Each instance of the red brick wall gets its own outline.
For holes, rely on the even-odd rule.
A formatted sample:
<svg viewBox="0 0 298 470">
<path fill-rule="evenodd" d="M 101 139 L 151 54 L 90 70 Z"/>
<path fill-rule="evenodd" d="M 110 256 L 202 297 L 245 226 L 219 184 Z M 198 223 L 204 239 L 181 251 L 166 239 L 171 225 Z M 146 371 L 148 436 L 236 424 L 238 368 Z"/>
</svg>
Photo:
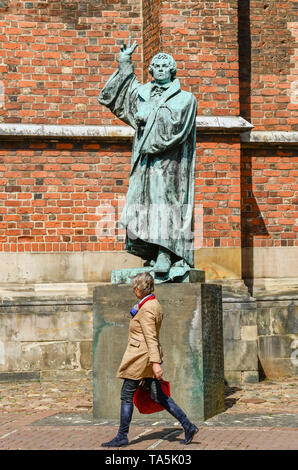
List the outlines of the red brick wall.
<svg viewBox="0 0 298 470">
<path fill-rule="evenodd" d="M 111 236 L 97 233 L 99 219 L 104 216 L 106 222 L 101 227 L 114 230 L 113 215 L 117 216 L 118 199 L 127 192 L 131 150 L 126 144 L 122 145 L 71 142 L 44 143 L 2 143 L 0 153 L 0 251 L 19 251 L 46 252 L 119 250 L 124 248 L 123 243 L 117 241 L 117 230 Z"/>
<path fill-rule="evenodd" d="M 241 245 L 240 216 L 240 143 L 239 136 L 231 136 L 202 135 L 198 137 L 197 148 L 197 164 L 196 185 L 195 204 L 203 204 L 203 246 L 208 247 L 238 247 Z"/>
<path fill-rule="evenodd" d="M 103 107 L 99 105 L 97 99 L 99 90 L 117 66 L 116 58 L 123 39 L 127 39 L 130 32 L 141 40 L 141 20 L 139 0 L 104 0 L 100 2 L 95 0 L 33 1 L 22 1 L 7 0 L 7 8 L 0 9 L 0 38 L 2 45 L 0 52 L 1 61 L 0 70 L 0 79 L 4 83 L 5 95 L 4 107 L 0 111 L 0 122 L 13 123 L 74 124 L 109 124 L 116 119 Z M 142 46 L 135 52 L 136 72 L 140 74 L 142 69 Z"/>
<path fill-rule="evenodd" d="M 198 115 L 239 115 L 238 51 L 237 34 L 237 0 L 227 2 L 215 0 L 198 2 L 190 0 L 174 0 L 172 1 L 163 1 L 161 5 L 161 47 L 165 52 L 169 51 L 177 61 L 178 69 L 178 76 L 184 88 L 192 91 L 198 99 Z"/>
<path fill-rule="evenodd" d="M 121 202 L 127 191 L 130 165 L 131 146 L 126 144 L 65 142 L 40 142 L 32 143 L 2 142 L 0 153 L 0 251 L 13 251 L 51 252 L 60 251 L 95 251 L 124 249 L 123 241 L 119 237 L 117 222 L 121 208 Z M 200 137 L 197 151 L 198 155 L 196 177 L 196 205 L 203 210 L 203 246 L 240 246 L 240 216 L 239 203 L 240 193 L 239 138 L 205 135 Z M 112 231 L 106 235 L 98 231 L 101 227 Z M 105 222 L 99 222 L 103 215 Z"/>
<path fill-rule="evenodd" d="M 117 228 L 117 222 L 127 189 L 130 164 L 131 146 L 126 144 L 67 142 L 40 142 L 32 143 L 2 142 L 0 153 L 0 251 L 31 251 L 35 252 L 120 250 L 125 248 Z M 242 246 L 289 246 L 298 245 L 297 228 L 297 158 L 294 150 L 246 149 L 242 150 L 241 179 L 240 174 L 240 145 L 238 136 L 200 135 L 198 139 L 197 152 L 195 205 L 203 214 L 203 238 L 201 247 L 240 247 L 242 234 Z M 103 228 L 111 231 L 106 233 L 97 231 Z M 99 222 L 103 215 L 105 222 Z"/>
<path fill-rule="evenodd" d="M 160 16 L 161 0 L 142 0 L 143 34 L 143 73 L 144 81 L 151 80 L 152 78 L 148 71 L 149 65 L 153 56 L 158 53 L 161 49 L 160 40 Z"/>
<path fill-rule="evenodd" d="M 133 56 L 137 75 L 146 79 L 149 60 L 160 48 L 173 54 L 177 61 L 179 70 L 178 75 L 184 88 L 190 89 L 196 94 L 199 103 L 198 114 L 209 115 L 239 115 L 238 76 L 238 37 L 240 49 L 241 115 L 251 120 L 257 129 L 276 130 L 297 130 L 297 110 L 298 102 L 297 79 L 297 66 L 298 30 L 295 22 L 294 9 L 297 2 L 285 0 L 260 1 L 246 0 L 225 2 L 216 0 L 197 2 L 189 0 L 146 0 L 142 2 L 138 0 L 66 0 L 59 2 L 52 2 L 6 0 L 0 3 L 0 35 L 2 46 L 0 53 L 0 80 L 4 83 L 5 95 L 4 107 L 0 108 L 0 122 L 12 122 L 58 124 L 103 124 L 118 123 L 109 112 L 97 102 L 98 92 L 117 65 L 116 60 L 121 42 L 127 39 L 130 31 L 140 45 Z"/>
<path fill-rule="evenodd" d="M 242 157 L 242 175 L 241 180 L 242 192 L 241 199 L 243 246 L 260 246 L 264 247 L 279 246 L 298 246 L 297 205 L 298 201 L 297 196 L 298 187 L 297 182 L 298 173 L 297 168 L 297 151 L 288 149 L 281 150 L 277 149 L 244 149 Z"/>
<path fill-rule="evenodd" d="M 241 116 L 248 119 L 254 124 L 256 130 L 278 130 L 289 131 L 298 130 L 298 96 L 297 73 L 298 27 L 295 21 L 296 15 L 297 1 L 281 0 L 240 0 L 239 7 L 240 79 L 241 95 Z"/>
<path fill-rule="evenodd" d="M 0 35 L 3 46 L 0 52 L 2 63 L 0 67 L 1 77 L 5 87 L 5 106 L 0 115 L 0 122 L 59 124 L 103 124 L 118 123 L 106 109 L 98 104 L 97 97 L 100 89 L 117 66 L 117 58 L 120 45 L 132 33 L 133 39 L 137 39 L 139 46 L 133 57 L 137 75 L 142 79 L 143 69 L 145 78 L 150 78 L 147 73 L 149 60 L 160 48 L 172 53 L 177 60 L 182 86 L 196 93 L 199 103 L 198 114 L 239 115 L 238 87 L 237 2 L 233 0 L 227 3 L 215 1 L 208 2 L 145 0 L 105 0 L 100 3 L 94 0 L 65 0 L 60 2 L 16 1 L 7 1 L 7 8 L 0 9 Z M 144 62 L 142 44 L 144 38 Z"/>
<path fill-rule="evenodd" d="M 183 88 L 193 91 L 198 99 L 198 113 L 205 115 L 241 115 L 251 120 L 258 130 L 295 130 L 295 79 L 296 81 L 294 2 L 241 0 L 197 2 L 188 0 L 102 0 L 65 0 L 60 2 L 22 1 L 7 0 L 0 12 L 0 36 L 2 43 L 0 51 L 0 80 L 4 83 L 5 101 L 0 110 L 0 123 L 89 124 L 120 124 L 106 108 L 98 104 L 97 97 L 100 89 L 117 66 L 117 58 L 120 45 L 130 32 L 139 45 L 133 57 L 139 79 L 148 80 L 147 70 L 150 59 L 159 49 L 171 52 L 177 61 L 179 77 Z M 4 251 L 90 251 L 123 249 L 123 242 L 119 241 L 116 228 L 118 201 L 127 191 L 131 149 L 129 144 L 69 142 L 0 142 L 0 249 Z M 294 150 L 260 150 L 244 149 L 241 161 L 239 136 L 202 134 L 198 137 L 196 185 L 196 202 L 203 210 L 203 247 L 235 247 L 241 244 L 241 227 L 243 233 L 242 246 L 291 246 L 298 241 L 295 221 L 295 170 Z M 109 202 L 113 209 L 106 225 L 116 233 L 98 238 L 97 226 L 102 203 Z M 240 72 L 240 101 L 237 81 Z M 238 62 L 238 39 L 240 48 L 240 62 Z"/>
</svg>

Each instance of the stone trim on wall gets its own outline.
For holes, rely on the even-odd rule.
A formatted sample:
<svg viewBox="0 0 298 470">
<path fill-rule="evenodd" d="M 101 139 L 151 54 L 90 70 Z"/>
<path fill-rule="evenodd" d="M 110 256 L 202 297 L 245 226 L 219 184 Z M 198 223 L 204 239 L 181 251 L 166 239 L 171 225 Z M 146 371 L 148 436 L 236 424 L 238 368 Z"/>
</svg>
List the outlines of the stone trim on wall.
<svg viewBox="0 0 298 470">
<path fill-rule="evenodd" d="M 50 138 L 61 139 L 73 139 L 114 141 L 125 140 L 132 140 L 134 133 L 134 129 L 129 126 L 108 126 L 76 125 L 59 125 L 25 124 L 0 124 L 0 139 L 4 140 L 8 138 L 41 138 L 46 139 Z M 252 128 L 253 126 L 241 117 L 233 117 L 225 116 L 221 117 L 209 116 L 197 116 L 197 131 L 201 133 L 203 132 L 240 133 Z"/>
<path fill-rule="evenodd" d="M 196 121 L 197 132 L 202 133 L 216 132 L 223 133 L 239 133 L 246 132 L 252 129 L 254 126 L 240 116 L 197 116 Z"/>
<path fill-rule="evenodd" d="M 111 271 L 120 267 L 139 267 L 143 265 L 142 259 L 123 251 L 114 251 L 86 252 L 36 253 L 0 253 L 0 298 L 3 298 L 2 288 L 1 284 L 8 284 L 9 288 L 20 283 L 59 283 L 110 282 Z"/>
<path fill-rule="evenodd" d="M 22 124 L 0 124 L 0 140 L 6 140 L 7 138 L 14 139 L 23 138 L 62 139 L 102 140 L 107 141 L 132 140 L 135 131 L 129 126 L 107 126 L 75 125 L 56 125 Z"/>
<path fill-rule="evenodd" d="M 143 260 L 122 250 L 115 251 L 105 250 L 106 251 L 62 252 L 0 252 L 0 295 L 1 293 L 1 284 L 59 282 L 63 283 L 76 282 L 110 282 L 111 270 L 125 268 L 135 268 L 143 266 Z M 296 247 L 254 247 L 253 252 L 250 247 L 242 249 L 242 271 L 241 267 L 241 249 L 237 247 L 203 247 L 195 251 L 195 268 L 205 271 L 207 281 L 230 280 L 234 283 L 242 278 L 242 272 L 245 279 L 252 279 L 255 286 L 262 290 L 266 287 L 265 283 L 279 290 L 297 290 L 298 268 L 298 251 Z M 248 260 L 244 267 L 243 264 L 244 260 Z"/>
<path fill-rule="evenodd" d="M 275 146 L 282 147 L 296 145 L 297 147 L 298 141 L 298 132 L 269 131 L 253 131 L 251 132 L 244 132 L 240 137 L 242 145 L 246 147 L 265 146 Z"/>
<path fill-rule="evenodd" d="M 114 142 L 117 141 L 132 141 L 134 134 L 134 129 L 129 126 L 108 126 L 76 125 L 8 124 L 0 124 L 0 140 L 33 138 L 42 139 L 69 139 L 92 140 L 98 140 Z M 246 147 L 273 146 L 284 147 L 297 145 L 298 141 L 298 132 L 270 131 L 252 131 L 253 125 L 241 117 L 225 116 L 218 117 L 214 116 L 197 116 L 196 125 L 198 134 L 207 133 L 240 134 L 242 146 Z"/>
</svg>

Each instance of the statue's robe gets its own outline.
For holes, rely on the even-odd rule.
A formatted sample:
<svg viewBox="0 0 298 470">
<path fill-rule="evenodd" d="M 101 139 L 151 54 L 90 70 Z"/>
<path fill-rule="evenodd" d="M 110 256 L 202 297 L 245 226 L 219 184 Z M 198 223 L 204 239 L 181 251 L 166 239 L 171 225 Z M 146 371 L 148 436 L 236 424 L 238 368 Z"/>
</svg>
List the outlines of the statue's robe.
<svg viewBox="0 0 298 470">
<path fill-rule="evenodd" d="M 197 103 L 194 94 L 181 90 L 178 78 L 166 85 L 160 96 L 152 96 L 152 89 L 156 85 L 154 81 L 143 85 L 138 82 L 130 59 L 120 60 L 118 69 L 110 78 L 100 93 L 98 101 L 106 106 L 119 118 L 136 130 L 133 145 L 129 186 L 125 206 L 119 222 L 126 228 L 126 251 L 148 260 L 156 259 L 160 245 L 174 253 L 173 261 L 177 266 L 186 263 L 193 268 L 193 213 L 194 203 L 196 122 Z M 145 108 L 150 110 L 145 126 L 138 126 L 135 117 L 137 112 Z"/>
</svg>

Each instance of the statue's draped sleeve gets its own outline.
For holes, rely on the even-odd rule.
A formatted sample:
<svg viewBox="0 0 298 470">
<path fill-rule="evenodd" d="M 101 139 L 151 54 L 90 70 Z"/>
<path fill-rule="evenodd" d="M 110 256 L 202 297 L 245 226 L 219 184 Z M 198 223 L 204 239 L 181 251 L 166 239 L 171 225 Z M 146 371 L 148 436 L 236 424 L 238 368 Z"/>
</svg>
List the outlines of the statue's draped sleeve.
<svg viewBox="0 0 298 470">
<path fill-rule="evenodd" d="M 130 58 L 119 59 L 118 64 L 118 69 L 109 79 L 100 93 L 98 99 L 99 102 L 109 108 L 114 115 L 135 129 L 137 127 L 134 119 L 134 115 L 136 111 L 136 102 L 138 94 L 138 88 L 140 85 L 134 73 L 133 65 Z"/>
<path fill-rule="evenodd" d="M 146 138 L 142 147 L 142 153 L 153 154 L 160 154 L 184 143 L 187 139 L 193 130 L 197 109 L 197 102 L 193 95 L 189 94 L 188 98 L 183 104 L 182 108 L 175 108 L 166 102 L 158 108 L 154 122 Z"/>
</svg>

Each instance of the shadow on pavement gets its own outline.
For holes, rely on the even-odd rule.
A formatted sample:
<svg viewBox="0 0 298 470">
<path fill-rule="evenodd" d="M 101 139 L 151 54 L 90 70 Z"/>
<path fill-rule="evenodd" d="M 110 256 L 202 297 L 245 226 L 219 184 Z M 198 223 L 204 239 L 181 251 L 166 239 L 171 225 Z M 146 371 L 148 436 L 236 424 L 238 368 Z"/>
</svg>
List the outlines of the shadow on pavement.
<svg viewBox="0 0 298 470">
<path fill-rule="evenodd" d="M 235 386 L 229 386 L 225 385 L 225 393 L 224 391 L 225 397 L 224 402 L 225 406 L 225 410 L 226 410 L 233 407 L 235 405 L 236 405 L 239 399 L 240 398 L 226 398 L 230 396 L 230 395 L 234 395 L 237 392 L 243 390 L 239 387 Z"/>
</svg>

